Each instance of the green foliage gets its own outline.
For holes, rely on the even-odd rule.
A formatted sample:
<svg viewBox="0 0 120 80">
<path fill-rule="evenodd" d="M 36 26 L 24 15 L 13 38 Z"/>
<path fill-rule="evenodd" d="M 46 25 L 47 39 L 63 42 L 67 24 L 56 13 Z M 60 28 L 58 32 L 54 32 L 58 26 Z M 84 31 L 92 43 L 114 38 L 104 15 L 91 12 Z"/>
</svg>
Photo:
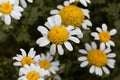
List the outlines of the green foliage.
<svg viewBox="0 0 120 80">
<path fill-rule="evenodd" d="M 84 37 L 81 41 L 81 43 L 77 45 L 73 45 L 74 47 L 74 51 L 72 52 L 65 52 L 68 53 L 63 56 L 59 56 L 58 58 L 63 66 L 64 67 L 65 67 L 60 73 L 61 78 L 62 76 L 62 80 L 120 80 L 120 50 L 119 52 L 120 44 L 120 0 L 91 0 L 91 4 L 87 4 L 89 5 L 88 8 L 90 11 L 90 16 L 91 16 L 90 20 L 92 21 L 93 25 L 91 29 L 91 31 L 85 30 L 84 31 Z M 40 33 L 37 31 L 37 27 L 40 25 L 44 25 L 45 22 L 50 15 L 49 12 L 53 9 L 57 7 L 55 6 L 59 4 L 63 4 L 63 2 L 64 0 L 34 0 L 34 2 L 33 3 L 29 3 L 27 8 L 24 10 L 23 14 L 22 19 L 18 21 L 13 19 L 12 20 L 12 24 L 9 26 L 5 25 L 1 20 L 0 23 L 0 80 L 17 80 L 18 76 L 18 69 L 12 65 L 13 63 L 12 57 L 19 53 L 19 48 L 29 49 L 31 47 L 35 47 L 36 50 L 38 50 L 38 53 L 43 52 L 49 50 L 48 48 L 43 49 L 38 47 L 39 46 L 35 44 L 35 41 L 40 37 Z M 109 75 L 104 75 L 103 77 L 95 76 L 93 73 L 93 75 L 88 72 L 89 68 L 90 67 L 84 68 L 80 68 L 79 65 L 80 64 L 77 60 L 78 56 L 80 56 L 79 52 L 78 54 L 78 49 L 80 48 L 84 48 L 84 43 L 89 42 L 90 42 L 94 39 L 90 36 L 90 32 L 93 31 L 95 31 L 95 27 L 101 26 L 102 23 L 107 23 L 107 24 L 109 27 L 109 29 L 116 28 L 118 33 L 111 39 L 116 43 L 116 47 L 112 50 L 117 54 L 116 61 L 115 69 L 111 70 L 111 74 Z"/>
</svg>

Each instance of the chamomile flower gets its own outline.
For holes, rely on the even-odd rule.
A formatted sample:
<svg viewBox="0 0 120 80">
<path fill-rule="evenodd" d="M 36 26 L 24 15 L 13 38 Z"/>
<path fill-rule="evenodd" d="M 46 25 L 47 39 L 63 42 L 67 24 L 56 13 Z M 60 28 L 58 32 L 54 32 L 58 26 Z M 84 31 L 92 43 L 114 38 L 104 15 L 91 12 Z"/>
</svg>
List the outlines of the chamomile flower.
<svg viewBox="0 0 120 80">
<path fill-rule="evenodd" d="M 95 29 L 99 32 L 97 33 L 98 32 L 93 32 L 92 31 L 91 36 L 93 36 L 95 40 L 100 40 L 102 45 L 103 43 L 107 45 L 108 47 L 113 46 L 115 46 L 115 43 L 111 40 L 110 40 L 112 36 L 116 34 L 117 32 L 117 30 L 115 29 L 113 29 L 109 31 L 106 29 L 108 28 L 106 24 L 102 24 L 102 29 L 98 27 Z"/>
<path fill-rule="evenodd" d="M 52 72 L 52 74 L 56 74 L 56 71 L 60 70 L 59 69 L 59 65 L 60 65 L 59 61 L 53 61 L 53 56 L 50 55 L 50 53 L 48 53 L 45 55 L 42 53 L 40 56 L 39 61 L 37 63 L 40 67 L 41 68 L 42 68 L 48 71 L 50 75 Z"/>
<path fill-rule="evenodd" d="M 89 0 L 69 0 L 71 4 L 72 3 L 75 2 L 79 2 L 86 7 L 87 7 L 87 3 L 91 3 L 91 1 Z"/>
<path fill-rule="evenodd" d="M 31 65 L 26 65 L 22 68 L 20 68 L 20 73 L 19 71 L 20 78 L 19 76 L 18 80 L 46 80 L 44 79 L 46 75 L 47 77 L 48 75 L 48 71 L 45 70 L 40 68 L 39 66 L 35 66 L 34 64 L 29 64 Z"/>
<path fill-rule="evenodd" d="M 30 65 L 28 64 L 33 64 L 38 61 L 36 60 L 39 60 L 39 55 L 36 55 L 35 57 L 36 51 L 34 51 L 34 48 L 31 48 L 28 53 L 28 54 L 24 51 L 26 50 L 20 49 L 22 55 L 18 54 L 14 57 L 12 58 L 17 61 L 12 64 L 15 66 L 24 66 L 26 64 Z"/>
<path fill-rule="evenodd" d="M 94 42 L 92 42 L 90 46 L 87 42 L 85 45 L 85 49 L 81 49 L 78 51 L 82 54 L 86 55 L 87 56 L 82 56 L 78 58 L 78 62 L 79 61 L 83 62 L 79 65 L 82 67 L 84 67 L 88 65 L 89 63 L 91 66 L 89 70 L 90 73 L 94 73 L 94 71 L 96 75 L 102 76 L 103 74 L 103 70 L 105 74 L 110 74 L 110 72 L 108 68 L 105 66 L 109 66 L 110 68 L 114 68 L 115 62 L 115 60 L 111 58 L 113 58 L 117 55 L 115 53 L 111 53 L 110 54 L 111 50 L 108 46 L 108 48 L 105 47 L 105 44 L 101 44 L 100 47 L 100 49 L 97 49 L 97 44 Z"/>
<path fill-rule="evenodd" d="M 75 30 L 73 26 L 63 27 L 65 26 L 61 24 L 61 17 L 59 15 L 55 15 L 55 16 L 50 17 L 46 20 L 48 20 L 45 24 L 46 27 L 42 26 L 40 26 L 38 27 L 38 31 L 41 32 L 41 33 L 43 37 L 41 37 L 35 42 L 41 47 L 43 47 L 49 45 L 47 44 L 51 44 L 50 49 L 50 53 L 54 55 L 57 51 L 55 50 L 58 50 L 58 52 L 61 56 L 62 55 L 64 54 L 64 50 L 62 46 L 64 45 L 67 49 L 67 50 L 72 51 L 73 51 L 73 48 L 70 42 L 68 41 L 70 40 L 76 43 L 80 43 L 80 40 L 74 35 L 80 34 L 81 36 L 83 35 L 81 31 L 76 29 Z"/>
<path fill-rule="evenodd" d="M 12 17 L 17 20 L 19 20 L 20 19 L 22 15 L 21 12 L 23 12 L 23 8 L 15 4 L 15 0 L 0 0 L 0 15 L 1 19 L 6 23 L 4 24 L 10 25 L 11 21 L 11 17 Z"/>
<path fill-rule="evenodd" d="M 16 3 L 19 4 L 19 1 L 24 9 L 25 8 L 27 7 L 27 3 L 28 1 L 29 3 L 33 3 L 33 0 L 16 0 Z M 26 2 L 26 1 L 27 1 L 27 2 Z"/>
<path fill-rule="evenodd" d="M 63 5 L 58 5 L 57 8 L 59 8 L 55 10 L 51 10 L 50 13 L 51 14 L 53 15 L 58 14 L 61 16 L 62 20 L 62 24 L 67 25 L 65 26 L 71 25 L 75 27 L 76 28 L 81 27 L 81 26 L 85 29 L 90 29 L 86 26 L 92 26 L 92 24 L 90 20 L 89 20 L 85 18 L 89 18 L 89 10 L 85 9 L 79 7 L 74 5 L 70 5 L 70 2 L 69 1 L 65 1 L 64 3 L 64 7 Z"/>
</svg>

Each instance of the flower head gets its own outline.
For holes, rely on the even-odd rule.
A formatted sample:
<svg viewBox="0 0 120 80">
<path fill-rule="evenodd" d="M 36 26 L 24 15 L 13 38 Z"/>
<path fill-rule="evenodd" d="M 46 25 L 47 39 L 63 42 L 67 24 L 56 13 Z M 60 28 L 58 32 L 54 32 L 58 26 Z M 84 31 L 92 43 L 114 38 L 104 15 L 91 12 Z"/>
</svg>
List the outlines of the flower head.
<svg viewBox="0 0 120 80">
<path fill-rule="evenodd" d="M 113 29 L 109 31 L 107 29 L 107 25 L 106 24 L 102 24 L 102 29 L 98 27 L 95 29 L 99 32 L 97 33 L 98 32 L 93 32 L 92 31 L 91 36 L 93 36 L 95 40 L 100 40 L 102 45 L 103 43 L 107 45 L 108 47 L 113 46 L 115 46 L 115 44 L 111 39 L 111 37 L 117 33 L 117 30 L 115 29 Z"/>
<path fill-rule="evenodd" d="M 59 14 L 61 16 L 62 20 L 62 24 L 66 25 L 67 26 L 71 25 L 75 27 L 76 28 L 81 27 L 81 26 L 85 29 L 90 29 L 86 26 L 92 26 L 92 24 L 90 20 L 89 20 L 85 18 L 89 18 L 89 11 L 86 9 L 79 8 L 79 7 L 74 5 L 70 5 L 69 1 L 65 1 L 64 3 L 64 7 L 63 5 L 59 5 L 56 7 L 60 10 L 51 10 L 50 14 L 54 15 L 55 14 Z"/>
<path fill-rule="evenodd" d="M 15 0 L 2 0 L 0 1 L 0 17 L 1 17 L 1 19 L 5 22 L 5 24 L 9 25 L 11 23 L 11 17 L 13 17 L 15 19 L 19 20 L 22 15 L 21 12 L 23 11 L 23 8 L 15 4 Z M 11 16 L 11 17 L 10 16 Z"/>
<path fill-rule="evenodd" d="M 27 55 L 26 52 L 22 49 L 20 49 L 22 55 L 17 54 L 16 57 L 14 57 L 12 58 L 18 62 L 14 62 L 13 65 L 16 66 L 24 66 L 26 64 L 30 65 L 31 64 L 35 64 L 33 63 L 37 62 L 38 58 L 39 60 L 39 55 L 35 56 L 36 52 L 35 53 L 34 48 L 31 48 L 29 52 L 28 53 Z"/>
<path fill-rule="evenodd" d="M 73 49 L 73 48 L 70 42 L 68 41 L 70 40 L 76 43 L 78 43 L 81 41 L 74 35 L 80 34 L 81 36 L 83 35 L 81 31 L 77 29 L 73 29 L 75 28 L 73 26 L 63 27 L 65 26 L 61 24 L 61 17 L 58 15 L 54 15 L 56 16 L 49 17 L 47 23 L 46 21 L 45 25 L 47 28 L 43 27 L 45 26 L 41 26 L 38 27 L 38 31 L 40 31 L 43 36 L 44 37 L 40 37 L 36 42 L 40 47 L 42 47 L 46 46 L 51 43 L 52 43 L 50 47 L 50 52 L 51 54 L 55 54 L 56 52 L 56 47 L 57 49 L 59 54 L 62 55 L 63 55 L 64 51 L 62 46 L 65 45 L 66 48 L 70 51 L 74 50 Z"/>
<path fill-rule="evenodd" d="M 87 7 L 87 3 L 91 3 L 91 1 L 89 0 L 69 0 L 71 4 L 72 3 L 75 2 L 79 2 L 86 7 Z"/>
<path fill-rule="evenodd" d="M 43 52 L 40 56 L 39 61 L 37 63 L 40 67 L 41 68 L 42 68 L 48 71 L 49 73 L 50 75 L 50 73 L 55 74 L 57 73 L 55 72 L 59 70 L 59 64 L 60 66 L 59 61 L 53 61 L 53 56 L 50 55 L 50 53 L 47 53 L 47 55 L 44 55 Z"/>
<path fill-rule="evenodd" d="M 39 66 L 35 66 L 34 64 L 29 64 L 31 65 L 26 65 L 22 68 L 20 68 L 20 73 L 19 71 L 20 78 L 17 79 L 20 80 L 44 80 L 45 76 L 49 75 L 48 74 L 48 71 L 45 70 L 40 68 Z"/>
<path fill-rule="evenodd" d="M 97 49 L 97 46 L 95 42 L 92 42 L 90 46 L 87 42 L 85 45 L 86 50 L 84 49 L 80 49 L 79 52 L 85 55 L 88 55 L 86 56 L 82 56 L 78 58 L 78 61 L 82 61 L 83 62 L 79 65 L 82 67 L 84 67 L 88 65 L 89 63 L 91 66 L 89 70 L 90 73 L 94 73 L 95 71 L 96 75 L 102 76 L 103 72 L 103 70 L 106 74 L 110 74 L 110 72 L 107 68 L 106 66 L 107 64 L 110 68 L 114 68 L 115 62 L 115 60 L 111 58 L 113 58 L 117 55 L 115 53 L 111 53 L 110 54 L 111 50 L 108 46 L 108 48 L 105 47 L 105 44 L 101 44 L 100 47 L 100 49 Z"/>
</svg>

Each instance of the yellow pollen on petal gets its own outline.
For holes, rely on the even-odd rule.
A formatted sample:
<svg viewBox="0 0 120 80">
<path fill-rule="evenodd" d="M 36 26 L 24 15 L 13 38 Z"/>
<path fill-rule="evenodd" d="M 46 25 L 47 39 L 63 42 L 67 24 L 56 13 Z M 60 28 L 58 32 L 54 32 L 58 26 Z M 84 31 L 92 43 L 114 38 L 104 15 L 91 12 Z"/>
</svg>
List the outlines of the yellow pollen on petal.
<svg viewBox="0 0 120 80">
<path fill-rule="evenodd" d="M 101 67 L 107 64 L 107 57 L 105 53 L 103 51 L 96 49 L 97 50 L 92 50 L 88 52 L 88 56 L 87 57 L 90 64 L 98 67 Z"/>
<path fill-rule="evenodd" d="M 59 13 L 62 19 L 62 23 L 67 26 L 69 25 L 73 25 L 75 27 L 80 27 L 82 24 L 85 18 L 85 16 L 82 10 L 80 10 L 82 9 L 74 5 L 68 5 L 70 6 L 66 6 L 59 11 Z"/>
<path fill-rule="evenodd" d="M 13 9 L 13 5 L 9 2 L 3 2 L 0 6 L 0 12 L 4 14 L 10 14 Z"/>
<path fill-rule="evenodd" d="M 100 32 L 99 35 L 101 41 L 104 42 L 108 42 L 109 41 L 111 37 L 109 33 L 106 31 L 102 32 Z"/>
<path fill-rule="evenodd" d="M 54 27 L 50 30 L 48 34 L 48 38 L 52 43 L 57 44 L 62 44 L 66 41 L 68 40 L 69 34 L 66 28 L 65 28 L 61 26 L 56 26 Z"/>
<path fill-rule="evenodd" d="M 32 71 L 28 73 L 27 76 L 27 80 L 38 80 L 40 77 L 39 73 L 35 71 Z"/>
<path fill-rule="evenodd" d="M 21 62 L 23 66 L 26 64 L 30 64 L 34 63 L 34 60 L 30 57 L 24 57 Z"/>
<path fill-rule="evenodd" d="M 52 66 L 51 65 L 50 61 L 46 60 L 41 60 L 43 61 L 40 61 L 39 65 L 41 68 L 48 69 Z"/>
</svg>

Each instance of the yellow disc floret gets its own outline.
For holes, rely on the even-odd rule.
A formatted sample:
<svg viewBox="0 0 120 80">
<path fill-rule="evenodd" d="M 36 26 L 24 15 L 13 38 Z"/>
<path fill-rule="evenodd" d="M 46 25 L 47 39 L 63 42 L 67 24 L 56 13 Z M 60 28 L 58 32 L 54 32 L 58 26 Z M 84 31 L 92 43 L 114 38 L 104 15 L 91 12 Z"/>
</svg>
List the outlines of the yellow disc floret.
<svg viewBox="0 0 120 80">
<path fill-rule="evenodd" d="M 35 71 L 32 71 L 28 73 L 27 76 L 27 80 L 38 80 L 40 77 L 39 73 Z"/>
<path fill-rule="evenodd" d="M 92 50 L 88 52 L 88 56 L 87 57 L 90 64 L 96 66 L 101 67 L 105 65 L 106 65 L 107 61 L 107 57 L 105 53 L 103 51 L 99 50 L 95 49 L 97 50 Z"/>
<path fill-rule="evenodd" d="M 62 22 L 63 24 L 68 26 L 69 25 L 74 25 L 72 26 L 77 27 L 81 26 L 81 25 L 83 22 L 85 17 L 83 11 L 78 7 L 74 5 L 71 5 L 67 6 L 62 9 L 61 9 L 59 13 L 62 19 Z"/>
<path fill-rule="evenodd" d="M 41 68 L 48 69 L 50 68 L 51 64 L 48 60 L 44 60 L 40 61 L 39 65 Z"/>
<path fill-rule="evenodd" d="M 13 9 L 13 5 L 9 2 L 3 2 L 0 6 L 0 12 L 4 14 L 10 14 Z"/>
<path fill-rule="evenodd" d="M 101 41 L 104 42 L 108 42 L 109 41 L 111 37 L 109 33 L 107 31 L 105 32 L 100 32 L 99 35 Z"/>
<path fill-rule="evenodd" d="M 30 64 L 34 63 L 34 60 L 30 57 L 24 57 L 21 62 L 23 66 L 26 64 Z"/>
<path fill-rule="evenodd" d="M 62 44 L 66 41 L 68 40 L 69 34 L 66 28 L 65 28 L 61 26 L 58 26 L 54 27 L 50 30 L 48 34 L 48 38 L 52 43 L 57 44 Z"/>
</svg>

